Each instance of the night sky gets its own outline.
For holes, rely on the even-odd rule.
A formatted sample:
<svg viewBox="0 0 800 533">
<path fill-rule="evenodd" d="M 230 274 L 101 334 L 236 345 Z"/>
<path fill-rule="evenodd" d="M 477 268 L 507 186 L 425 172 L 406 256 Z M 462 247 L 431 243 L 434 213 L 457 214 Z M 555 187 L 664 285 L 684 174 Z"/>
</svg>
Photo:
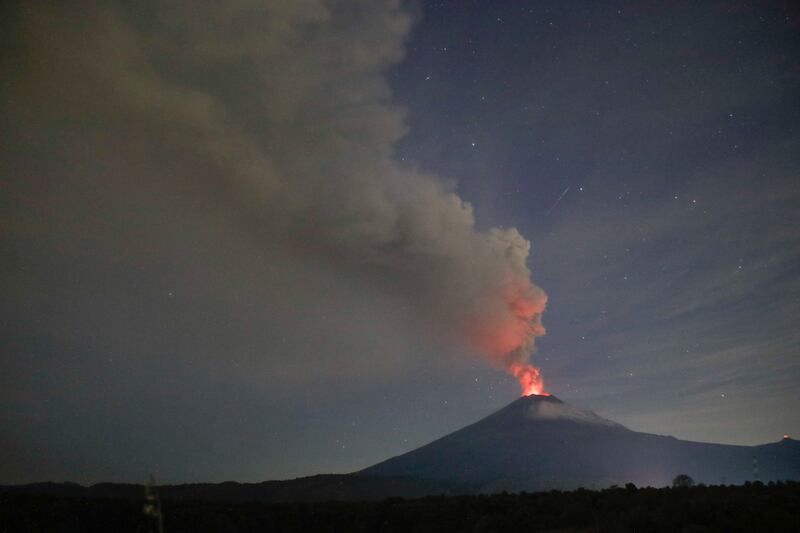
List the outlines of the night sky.
<svg viewBox="0 0 800 533">
<path fill-rule="evenodd" d="M 521 390 L 508 369 L 529 360 L 541 370 L 547 392 L 637 430 L 709 442 L 760 444 L 800 433 L 800 8 L 791 1 L 693 2 L 425 1 L 238 0 L 226 2 L 25 2 L 0 8 L 0 244 L 0 484 L 39 481 L 143 481 L 152 472 L 163 482 L 257 481 L 360 469 L 443 436 L 511 402 Z"/>
</svg>

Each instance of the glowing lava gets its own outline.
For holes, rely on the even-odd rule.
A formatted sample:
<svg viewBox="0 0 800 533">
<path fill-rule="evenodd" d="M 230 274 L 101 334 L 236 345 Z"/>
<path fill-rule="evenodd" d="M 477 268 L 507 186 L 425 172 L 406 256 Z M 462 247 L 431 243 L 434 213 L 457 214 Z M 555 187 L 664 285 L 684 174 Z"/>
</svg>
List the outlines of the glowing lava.
<svg viewBox="0 0 800 533">
<path fill-rule="evenodd" d="M 543 291 L 533 285 L 525 278 L 512 278 L 501 286 L 499 305 L 483 307 L 481 315 L 472 321 L 466 333 L 472 345 L 480 349 L 495 365 L 504 369 L 519 381 L 523 396 L 534 395 L 546 395 L 540 369 L 530 364 L 530 358 L 535 349 L 535 338 L 545 334 L 545 329 L 541 323 L 541 316 L 545 309 L 547 298 Z"/>
<path fill-rule="evenodd" d="M 529 363 L 514 363 L 509 368 L 509 372 L 518 379 L 522 388 L 522 396 L 536 395 L 549 396 L 549 393 L 544 392 L 544 386 L 540 370 Z"/>
<path fill-rule="evenodd" d="M 541 316 L 545 309 L 547 298 L 545 294 L 526 279 L 510 284 L 506 292 L 505 299 L 513 317 L 515 325 L 512 329 L 516 335 L 517 345 L 511 353 L 511 357 L 506 356 L 507 370 L 510 374 L 517 378 L 522 389 L 522 395 L 527 396 L 532 394 L 541 395 L 546 395 L 540 369 L 530 364 L 529 359 L 534 350 L 534 338 L 545 334 L 545 330 L 541 323 Z"/>
</svg>

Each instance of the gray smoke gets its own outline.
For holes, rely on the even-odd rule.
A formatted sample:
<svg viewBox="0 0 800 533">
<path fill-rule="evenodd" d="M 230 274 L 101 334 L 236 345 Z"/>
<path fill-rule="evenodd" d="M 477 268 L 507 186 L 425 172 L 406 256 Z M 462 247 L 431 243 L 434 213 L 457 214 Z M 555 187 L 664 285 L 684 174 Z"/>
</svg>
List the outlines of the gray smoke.
<svg viewBox="0 0 800 533">
<path fill-rule="evenodd" d="M 98 342 L 102 347 L 174 355 L 212 365 L 214 357 L 238 357 L 274 376 L 310 382 L 319 364 L 332 374 L 394 369 L 411 346 L 473 348 L 516 374 L 524 374 L 535 336 L 545 333 L 539 320 L 547 298 L 531 281 L 526 262 L 530 244 L 514 229 L 476 230 L 472 207 L 454 192 L 454 183 L 403 166 L 392 158 L 393 144 L 406 133 L 403 110 L 394 104 L 384 73 L 403 58 L 403 45 L 414 21 L 399 1 L 238 0 L 223 2 L 174 1 L 163 3 L 23 2 L 5 22 L 2 101 L 4 149 L 3 243 L 13 258 L 3 273 L 11 312 L 28 327 L 43 320 L 56 343 Z"/>
</svg>

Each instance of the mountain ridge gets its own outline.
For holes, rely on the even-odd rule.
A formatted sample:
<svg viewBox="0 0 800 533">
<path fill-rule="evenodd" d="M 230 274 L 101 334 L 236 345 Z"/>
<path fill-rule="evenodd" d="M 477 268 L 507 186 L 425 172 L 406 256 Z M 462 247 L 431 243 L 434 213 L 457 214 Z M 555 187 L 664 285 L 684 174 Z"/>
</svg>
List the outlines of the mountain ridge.
<svg viewBox="0 0 800 533">
<path fill-rule="evenodd" d="M 677 474 L 688 474 L 700 482 L 719 484 L 740 483 L 754 479 L 753 458 L 761 466 L 760 479 L 800 479 L 800 448 L 792 440 L 757 446 L 747 446 L 687 441 L 672 437 L 635 431 L 590 411 L 576 408 L 553 396 L 530 395 L 519 398 L 508 405 L 480 420 L 421 447 L 360 470 L 357 475 L 378 476 L 385 475 L 415 477 L 456 482 L 476 487 L 476 491 L 573 489 L 578 487 L 597 488 L 630 482 L 641 485 L 667 486 Z"/>
<path fill-rule="evenodd" d="M 196 483 L 159 486 L 161 497 L 178 500 L 287 502 L 291 501 L 378 500 L 393 497 L 417 497 L 432 494 L 466 494 L 514 491 L 570 490 L 581 487 L 598 489 L 630 482 L 640 486 L 668 486 L 676 475 L 685 474 L 705 484 L 739 484 L 755 480 L 754 461 L 761 481 L 800 480 L 800 442 L 788 438 L 756 446 L 694 442 L 667 436 L 635 431 L 586 409 L 576 408 L 554 396 L 532 395 L 518 398 L 502 408 L 475 422 L 422 446 L 349 474 L 323 474 L 287 480 L 266 481 L 258 483 Z M 48 494 L 73 497 L 138 499 L 145 493 L 142 485 L 119 483 L 100 483 L 87 487 L 72 483 L 36 483 L 26 485 L 0 486 L 0 493 Z"/>
</svg>

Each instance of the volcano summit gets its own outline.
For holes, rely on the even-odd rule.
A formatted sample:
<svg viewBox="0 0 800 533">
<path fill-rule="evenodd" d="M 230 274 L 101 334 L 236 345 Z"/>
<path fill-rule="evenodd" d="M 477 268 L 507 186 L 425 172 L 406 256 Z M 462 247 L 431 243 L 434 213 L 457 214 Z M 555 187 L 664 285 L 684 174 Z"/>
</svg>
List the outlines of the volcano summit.
<svg viewBox="0 0 800 533">
<path fill-rule="evenodd" d="M 672 437 L 636 432 L 587 410 L 578 409 L 553 396 L 526 395 L 481 420 L 417 449 L 351 474 L 319 475 L 291 480 L 254 483 L 191 484 L 159 487 L 160 494 L 166 498 L 216 501 L 285 501 L 379 500 L 391 497 L 417 497 L 433 494 L 464 494 L 585 488 L 600 488 L 632 482 L 640 486 L 668 486 L 677 475 L 686 474 L 698 482 L 709 484 L 741 484 L 755 479 L 754 465 L 758 465 L 760 481 L 800 480 L 800 443 L 785 436 L 780 442 L 751 447 L 683 441 Z M 46 493 L 63 496 L 137 498 L 143 493 L 141 486 L 103 483 L 89 487 L 69 484 L 40 484 L 0 487 L 0 493 Z"/>
<path fill-rule="evenodd" d="M 666 486 L 679 474 L 687 474 L 697 481 L 709 484 L 737 484 L 754 479 L 754 462 L 759 466 L 760 480 L 800 479 L 800 444 L 790 439 L 758 446 L 744 446 L 691 442 L 670 437 L 634 431 L 587 410 L 578 409 L 552 396 L 529 395 L 521 397 L 504 408 L 475 423 L 417 449 L 362 470 L 356 475 L 367 476 L 406 477 L 454 483 L 469 487 L 471 492 L 483 492 L 588 488 L 599 488 L 631 482 L 647 486 Z"/>
</svg>

